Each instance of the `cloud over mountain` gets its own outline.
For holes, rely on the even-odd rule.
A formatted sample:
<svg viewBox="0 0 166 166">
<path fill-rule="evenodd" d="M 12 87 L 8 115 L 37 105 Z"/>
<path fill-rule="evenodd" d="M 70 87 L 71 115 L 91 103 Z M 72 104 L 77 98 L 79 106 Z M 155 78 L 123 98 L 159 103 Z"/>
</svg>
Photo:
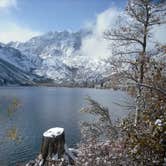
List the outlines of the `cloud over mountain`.
<svg viewBox="0 0 166 166">
<path fill-rule="evenodd" d="M 88 22 L 86 28 L 90 29 L 92 32 L 92 34 L 83 39 L 82 44 L 81 50 L 83 54 L 94 57 L 99 58 L 105 58 L 111 55 L 110 53 L 108 41 L 105 40 L 104 36 L 104 32 L 109 29 L 113 28 L 120 12 L 115 8 L 110 8 L 97 15 L 95 22 Z"/>
</svg>

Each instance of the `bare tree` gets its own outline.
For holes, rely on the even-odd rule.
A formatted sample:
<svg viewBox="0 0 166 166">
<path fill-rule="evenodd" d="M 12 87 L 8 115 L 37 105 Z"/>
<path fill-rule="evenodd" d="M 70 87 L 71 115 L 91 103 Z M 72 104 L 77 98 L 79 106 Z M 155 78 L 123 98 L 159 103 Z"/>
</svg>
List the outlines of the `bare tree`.
<svg viewBox="0 0 166 166">
<path fill-rule="evenodd" d="M 150 59 L 153 55 L 154 52 L 159 53 L 155 50 L 155 44 L 156 43 L 152 42 L 153 37 L 151 31 L 155 25 L 160 25 L 166 23 L 166 2 L 160 0 L 156 1 L 152 0 L 129 0 L 126 9 L 126 13 L 127 17 L 119 17 L 118 24 L 117 28 L 112 29 L 106 32 L 105 35 L 106 39 L 113 41 L 114 45 L 113 53 L 114 57 L 111 62 L 117 72 L 131 83 L 136 86 L 136 108 L 135 125 L 137 124 L 139 111 L 143 109 L 145 106 L 143 99 L 142 92 L 143 88 L 153 88 L 165 94 L 166 92 L 156 87 L 155 88 L 146 84 L 145 83 L 145 77 L 148 70 L 147 69 Z M 125 21 L 124 18 L 128 18 Z M 153 45 L 153 50 L 152 48 Z"/>
<path fill-rule="evenodd" d="M 161 165 L 165 162 L 166 142 L 166 106 L 165 102 L 166 96 L 166 44 L 162 46 L 153 40 L 153 28 L 158 25 L 165 23 L 166 2 L 161 0 L 129 0 L 126 10 L 126 14 L 119 17 L 118 22 L 117 20 L 118 26 L 105 33 L 105 37 L 113 43 L 113 56 L 110 61 L 115 74 L 110 76 L 116 84 L 127 85 L 128 90 L 130 88 L 129 92 L 133 92 L 133 96 L 136 97 L 136 106 L 132 105 L 130 109 L 136 109 L 136 114 L 130 114 L 119 123 L 112 125 L 108 110 L 90 98 L 88 107 L 84 108 L 83 111 L 97 116 L 99 123 L 95 123 L 96 121 L 84 124 L 84 127 L 90 127 L 90 134 L 97 133 L 98 139 L 101 133 L 103 138 L 104 133 L 108 133 L 108 144 L 94 140 L 88 141 L 80 147 L 81 154 L 78 158 L 77 165 L 83 165 L 86 161 L 86 165 L 143 165 Z M 112 139 L 112 130 L 117 135 L 116 139 Z M 84 131 L 85 137 L 87 141 L 87 135 Z M 120 145 L 119 149 L 114 145 Z M 135 125 L 133 127 L 133 120 Z M 102 161 L 103 158 L 106 161 Z"/>
</svg>

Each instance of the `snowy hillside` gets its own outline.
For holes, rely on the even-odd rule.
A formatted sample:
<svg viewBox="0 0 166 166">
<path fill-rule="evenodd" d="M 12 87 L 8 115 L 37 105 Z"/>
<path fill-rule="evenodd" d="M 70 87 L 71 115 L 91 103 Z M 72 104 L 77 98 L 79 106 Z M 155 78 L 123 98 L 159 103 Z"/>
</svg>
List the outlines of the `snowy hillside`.
<svg viewBox="0 0 166 166">
<path fill-rule="evenodd" d="M 25 55 L 21 54 L 22 53 L 18 50 L 11 47 L 9 47 L 3 44 L 0 44 L 0 59 L 1 59 L 7 62 L 12 64 L 13 65 L 14 65 L 20 69 L 24 71 L 30 72 L 29 71 L 34 68 L 34 66 Z"/>
<path fill-rule="evenodd" d="M 18 68 L 12 64 L 0 58 L 0 85 L 9 85 L 13 84 L 22 85 L 33 85 L 34 83 L 33 79 L 35 78 L 33 76 L 28 74 L 22 70 Z"/>
<path fill-rule="evenodd" d="M 39 77 L 31 72 L 35 69 L 35 65 L 31 62 L 30 63 L 29 59 L 18 50 L 14 48 L 7 46 L 4 44 L 0 43 L 0 85 L 10 85 L 14 84 L 21 85 L 32 85 L 36 84 L 36 82 L 44 81 L 47 79 Z"/>
<path fill-rule="evenodd" d="M 100 59 L 94 58 L 94 56 L 90 57 L 85 55 L 80 51 L 83 38 L 85 38 L 90 32 L 81 31 L 75 32 L 61 31 L 63 32 L 49 32 L 43 35 L 35 37 L 24 43 L 15 42 L 11 42 L 7 45 L 10 50 L 12 46 L 17 49 L 22 53 L 20 55 L 14 56 L 12 59 L 7 53 L 5 59 L 13 64 L 13 63 L 18 67 L 27 71 L 32 71 L 36 74 L 43 77 L 53 79 L 55 84 L 68 85 L 79 85 L 86 86 L 87 83 L 99 83 L 103 78 L 105 74 L 106 76 L 109 69 L 109 65 L 104 61 Z"/>
</svg>

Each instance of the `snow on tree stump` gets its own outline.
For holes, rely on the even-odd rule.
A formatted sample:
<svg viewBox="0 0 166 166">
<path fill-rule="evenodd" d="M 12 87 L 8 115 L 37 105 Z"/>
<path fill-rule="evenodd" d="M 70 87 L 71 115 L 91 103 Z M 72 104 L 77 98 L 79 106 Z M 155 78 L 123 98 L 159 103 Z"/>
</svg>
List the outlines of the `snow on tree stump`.
<svg viewBox="0 0 166 166">
<path fill-rule="evenodd" d="M 41 150 L 39 154 L 35 159 L 35 160 L 30 161 L 25 165 L 28 166 L 47 166 L 64 165 L 73 165 L 75 164 L 75 160 L 79 152 L 75 149 L 68 148 L 66 144 L 65 143 L 65 135 L 64 130 L 63 128 L 55 127 L 56 128 L 52 128 L 43 133 L 43 138 L 41 148 Z"/>
<path fill-rule="evenodd" d="M 41 148 L 41 154 L 44 161 L 43 165 L 46 161 L 47 160 L 55 158 L 53 159 L 59 159 L 64 155 L 65 151 L 65 135 L 64 130 L 63 128 L 55 127 L 56 128 L 52 128 L 43 133 L 43 138 Z"/>
</svg>

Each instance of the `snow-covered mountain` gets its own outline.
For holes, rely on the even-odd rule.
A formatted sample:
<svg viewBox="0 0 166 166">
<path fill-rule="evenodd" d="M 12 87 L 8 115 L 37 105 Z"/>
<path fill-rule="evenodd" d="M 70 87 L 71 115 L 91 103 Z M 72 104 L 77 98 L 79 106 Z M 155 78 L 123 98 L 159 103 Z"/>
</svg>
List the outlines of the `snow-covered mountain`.
<svg viewBox="0 0 166 166">
<path fill-rule="evenodd" d="M 17 50 L 13 48 L 9 47 L 7 47 L 3 44 L 0 43 L 0 85 L 13 84 L 26 85 L 30 85 L 34 84 L 35 76 L 31 75 L 29 70 L 32 66 L 29 63 L 28 59 L 24 56 Z"/>
<path fill-rule="evenodd" d="M 0 85 L 8 85 L 12 84 L 25 85 L 31 85 L 35 84 L 33 80 L 33 79 L 32 75 L 30 75 L 26 73 L 20 69 L 13 65 L 1 59 L 0 60 Z"/>
<path fill-rule="evenodd" d="M 34 68 L 35 68 L 35 64 L 34 66 L 27 57 L 28 56 L 23 55 L 20 51 L 16 49 L 11 47 L 4 44 L 1 44 L 0 42 L 0 59 L 5 61 L 11 64 L 24 71 L 28 72 Z"/>
<path fill-rule="evenodd" d="M 77 85 L 86 86 L 87 83 L 97 83 L 101 82 L 103 78 L 107 73 L 109 66 L 106 62 L 99 59 L 95 59 L 94 56 L 90 57 L 85 55 L 81 52 L 82 40 L 90 34 L 90 32 L 83 31 L 73 32 L 64 31 L 60 32 L 49 32 L 41 36 L 34 37 L 28 41 L 23 43 L 15 42 L 11 42 L 7 44 L 5 48 L 2 49 L 3 55 L 3 59 L 21 69 L 27 72 L 31 72 L 45 78 L 53 79 L 55 84 L 62 85 Z M 12 56 L 6 52 L 11 51 L 18 53 L 12 53 Z"/>
</svg>

